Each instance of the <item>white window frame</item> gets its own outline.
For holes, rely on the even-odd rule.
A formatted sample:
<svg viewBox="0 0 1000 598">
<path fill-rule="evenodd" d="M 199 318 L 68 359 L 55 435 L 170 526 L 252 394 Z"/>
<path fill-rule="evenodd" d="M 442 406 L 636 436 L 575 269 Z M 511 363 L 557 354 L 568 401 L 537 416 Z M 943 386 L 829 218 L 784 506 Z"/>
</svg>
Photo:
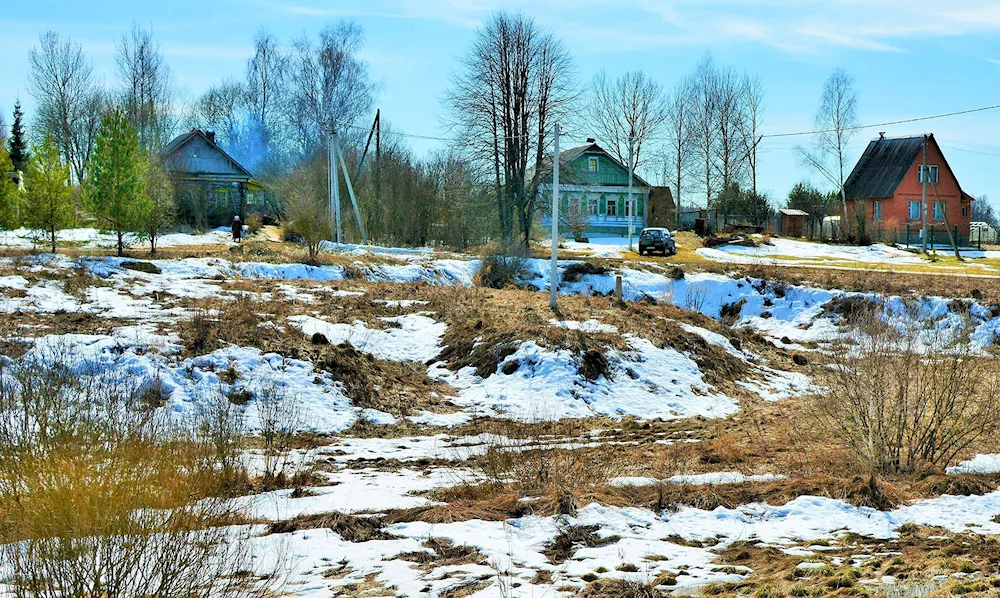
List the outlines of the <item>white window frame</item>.
<svg viewBox="0 0 1000 598">
<path fill-rule="evenodd" d="M 908 220 L 920 220 L 921 218 L 920 211 L 921 201 L 910 201 L 908 208 Z M 916 214 L 914 217 L 914 206 L 916 206 Z"/>
<path fill-rule="evenodd" d="M 618 202 L 617 198 L 610 198 L 606 200 L 606 216 L 617 216 L 618 212 L 617 208 L 618 206 Z"/>
<path fill-rule="evenodd" d="M 933 218 L 934 221 L 944 221 L 945 212 L 947 207 L 946 202 L 940 201 L 934 201 Z"/>
<path fill-rule="evenodd" d="M 588 157 L 588 171 L 594 173 L 599 173 L 599 159 L 596 157 Z"/>
<path fill-rule="evenodd" d="M 622 202 L 625 204 L 625 212 L 624 216 L 629 217 L 633 209 L 636 205 L 637 199 L 634 195 L 633 198 L 630 202 L 627 198 Z"/>
<path fill-rule="evenodd" d="M 927 165 L 927 169 L 931 175 L 926 182 L 936 184 L 939 182 L 939 169 L 938 165 Z M 922 184 L 924 182 L 924 165 L 920 164 L 918 171 L 918 182 Z"/>
<path fill-rule="evenodd" d="M 882 204 L 880 200 L 873 200 L 873 219 L 878 220 L 882 218 Z"/>
</svg>

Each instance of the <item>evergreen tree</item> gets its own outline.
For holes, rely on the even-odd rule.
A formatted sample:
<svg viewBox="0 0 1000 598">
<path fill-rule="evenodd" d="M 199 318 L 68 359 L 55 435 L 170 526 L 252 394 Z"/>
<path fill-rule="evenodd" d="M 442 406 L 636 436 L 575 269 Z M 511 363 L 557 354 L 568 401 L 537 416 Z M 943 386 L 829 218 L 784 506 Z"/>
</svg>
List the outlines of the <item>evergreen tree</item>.
<svg viewBox="0 0 1000 598">
<path fill-rule="evenodd" d="M 19 193 L 17 186 L 10 177 L 5 174 L 13 169 L 11 158 L 6 149 L 0 143 L 0 228 L 10 230 L 18 227 L 19 222 L 18 207 Z"/>
<path fill-rule="evenodd" d="M 57 250 L 57 231 L 67 228 L 72 224 L 73 214 L 72 189 L 69 184 L 70 178 L 70 167 L 62 158 L 58 148 L 51 138 L 46 138 L 41 147 L 35 147 L 32 152 L 33 156 L 27 167 L 25 174 L 25 193 L 22 214 L 24 224 L 28 227 L 45 233 L 49 237 L 52 253 Z"/>
<path fill-rule="evenodd" d="M 98 132 L 93 155 L 88 167 L 85 204 L 89 213 L 97 219 L 103 229 L 114 232 L 117 238 L 117 252 L 119 256 L 123 255 L 125 246 L 125 235 L 129 232 L 142 232 L 151 203 L 145 192 L 145 184 L 147 161 L 140 147 L 137 134 L 122 112 L 115 110 L 104 116 Z"/>
<path fill-rule="evenodd" d="M 174 223 L 177 213 L 174 186 L 167 171 L 160 162 L 154 159 L 149 162 L 146 174 L 145 188 L 149 206 L 143 225 L 142 235 L 150 242 L 151 255 L 156 255 L 157 241 L 165 230 Z"/>
<path fill-rule="evenodd" d="M 23 172 L 27 170 L 27 166 L 31 156 L 29 149 L 28 151 L 27 141 L 24 129 L 23 119 L 24 115 L 19 100 L 15 102 L 13 114 L 13 123 L 11 129 L 11 136 L 9 139 L 9 147 L 10 157 L 14 170 Z"/>
</svg>

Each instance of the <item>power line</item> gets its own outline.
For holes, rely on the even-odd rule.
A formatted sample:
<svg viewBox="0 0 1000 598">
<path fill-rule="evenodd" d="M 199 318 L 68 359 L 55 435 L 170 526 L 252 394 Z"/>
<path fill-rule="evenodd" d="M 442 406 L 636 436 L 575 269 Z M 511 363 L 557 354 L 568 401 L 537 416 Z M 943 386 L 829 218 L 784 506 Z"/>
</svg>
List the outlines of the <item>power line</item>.
<svg viewBox="0 0 1000 598">
<path fill-rule="evenodd" d="M 841 129 L 845 131 L 854 131 L 866 129 L 912 123 L 1000 109 L 1000 104 L 980 107 L 926 116 L 916 117 L 878 123 L 858 125 Z M 396 131 L 384 131 L 383 135 L 393 135 L 405 138 L 453 143 L 460 143 L 461 139 L 436 136 L 405 133 Z M 836 132 L 836 128 L 804 131 L 767 134 L 760 135 L 764 139 L 815 135 L 819 134 Z M 362 130 L 368 129 L 347 124 L 347 128 Z M 677 141 L 673 139 L 663 139 L 667 141 Z M 510 136 L 509 138 L 517 138 L 521 136 Z"/>
<path fill-rule="evenodd" d="M 992 110 L 1000 108 L 1000 104 L 934 115 L 885 122 L 851 127 L 846 127 L 841 130 L 848 131 L 918 122 Z M 836 132 L 836 129 L 828 129 L 824 130 L 820 130 L 762 135 L 762 137 L 771 138 L 811 135 Z"/>
</svg>

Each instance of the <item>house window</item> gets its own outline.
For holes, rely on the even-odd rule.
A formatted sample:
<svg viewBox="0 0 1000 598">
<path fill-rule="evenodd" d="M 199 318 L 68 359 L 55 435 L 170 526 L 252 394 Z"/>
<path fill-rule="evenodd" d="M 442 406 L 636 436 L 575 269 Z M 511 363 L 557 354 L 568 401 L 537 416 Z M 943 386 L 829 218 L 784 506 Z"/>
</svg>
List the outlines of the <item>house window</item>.
<svg viewBox="0 0 1000 598">
<path fill-rule="evenodd" d="M 637 199 L 634 198 L 630 201 L 624 201 L 625 207 L 625 216 L 627 217 L 632 215 L 633 210 L 636 206 Z"/>
<path fill-rule="evenodd" d="M 968 216 L 968 206 L 963 206 L 961 212 L 962 217 L 964 218 Z"/>
<path fill-rule="evenodd" d="M 607 200 L 606 211 L 607 216 L 617 216 L 617 208 L 618 202 L 616 198 L 611 198 Z"/>
<path fill-rule="evenodd" d="M 918 179 L 920 183 L 924 183 L 924 182 L 936 184 L 938 183 L 938 165 L 929 165 L 926 167 L 929 174 L 929 178 L 925 181 L 924 165 L 920 165 L 919 170 Z"/>
<path fill-rule="evenodd" d="M 882 206 L 881 201 L 875 200 L 873 203 L 873 219 L 878 220 L 882 218 Z"/>
<path fill-rule="evenodd" d="M 588 208 L 588 215 L 595 216 L 599 214 L 598 205 L 598 198 L 591 198 L 587 200 Z"/>
<path fill-rule="evenodd" d="M 589 157 L 588 160 L 588 168 L 589 172 L 598 173 L 598 157 Z"/>
<path fill-rule="evenodd" d="M 908 220 L 917 220 L 921 219 L 920 208 L 922 203 L 918 201 L 910 201 L 909 203 Z"/>
<path fill-rule="evenodd" d="M 933 219 L 938 221 L 946 219 L 944 216 L 945 212 L 945 202 L 935 202 L 934 207 L 934 215 Z"/>
</svg>

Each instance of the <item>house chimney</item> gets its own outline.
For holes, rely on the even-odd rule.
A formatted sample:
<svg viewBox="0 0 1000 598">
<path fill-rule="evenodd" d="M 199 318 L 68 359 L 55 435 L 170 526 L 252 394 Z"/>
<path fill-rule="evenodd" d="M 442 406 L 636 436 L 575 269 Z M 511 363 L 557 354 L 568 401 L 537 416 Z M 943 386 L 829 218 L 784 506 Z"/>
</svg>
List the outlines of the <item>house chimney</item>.
<svg viewBox="0 0 1000 598">
<path fill-rule="evenodd" d="M 205 131 L 205 134 L 209 141 L 214 144 L 216 141 L 216 135 L 214 131 Z"/>
<path fill-rule="evenodd" d="M 596 142 L 596 139 L 594 138 L 587 138 L 586 142 L 589 144 L 592 144 Z"/>
<path fill-rule="evenodd" d="M 885 132 L 879 132 L 879 139 L 880 141 L 884 139 Z"/>
</svg>

